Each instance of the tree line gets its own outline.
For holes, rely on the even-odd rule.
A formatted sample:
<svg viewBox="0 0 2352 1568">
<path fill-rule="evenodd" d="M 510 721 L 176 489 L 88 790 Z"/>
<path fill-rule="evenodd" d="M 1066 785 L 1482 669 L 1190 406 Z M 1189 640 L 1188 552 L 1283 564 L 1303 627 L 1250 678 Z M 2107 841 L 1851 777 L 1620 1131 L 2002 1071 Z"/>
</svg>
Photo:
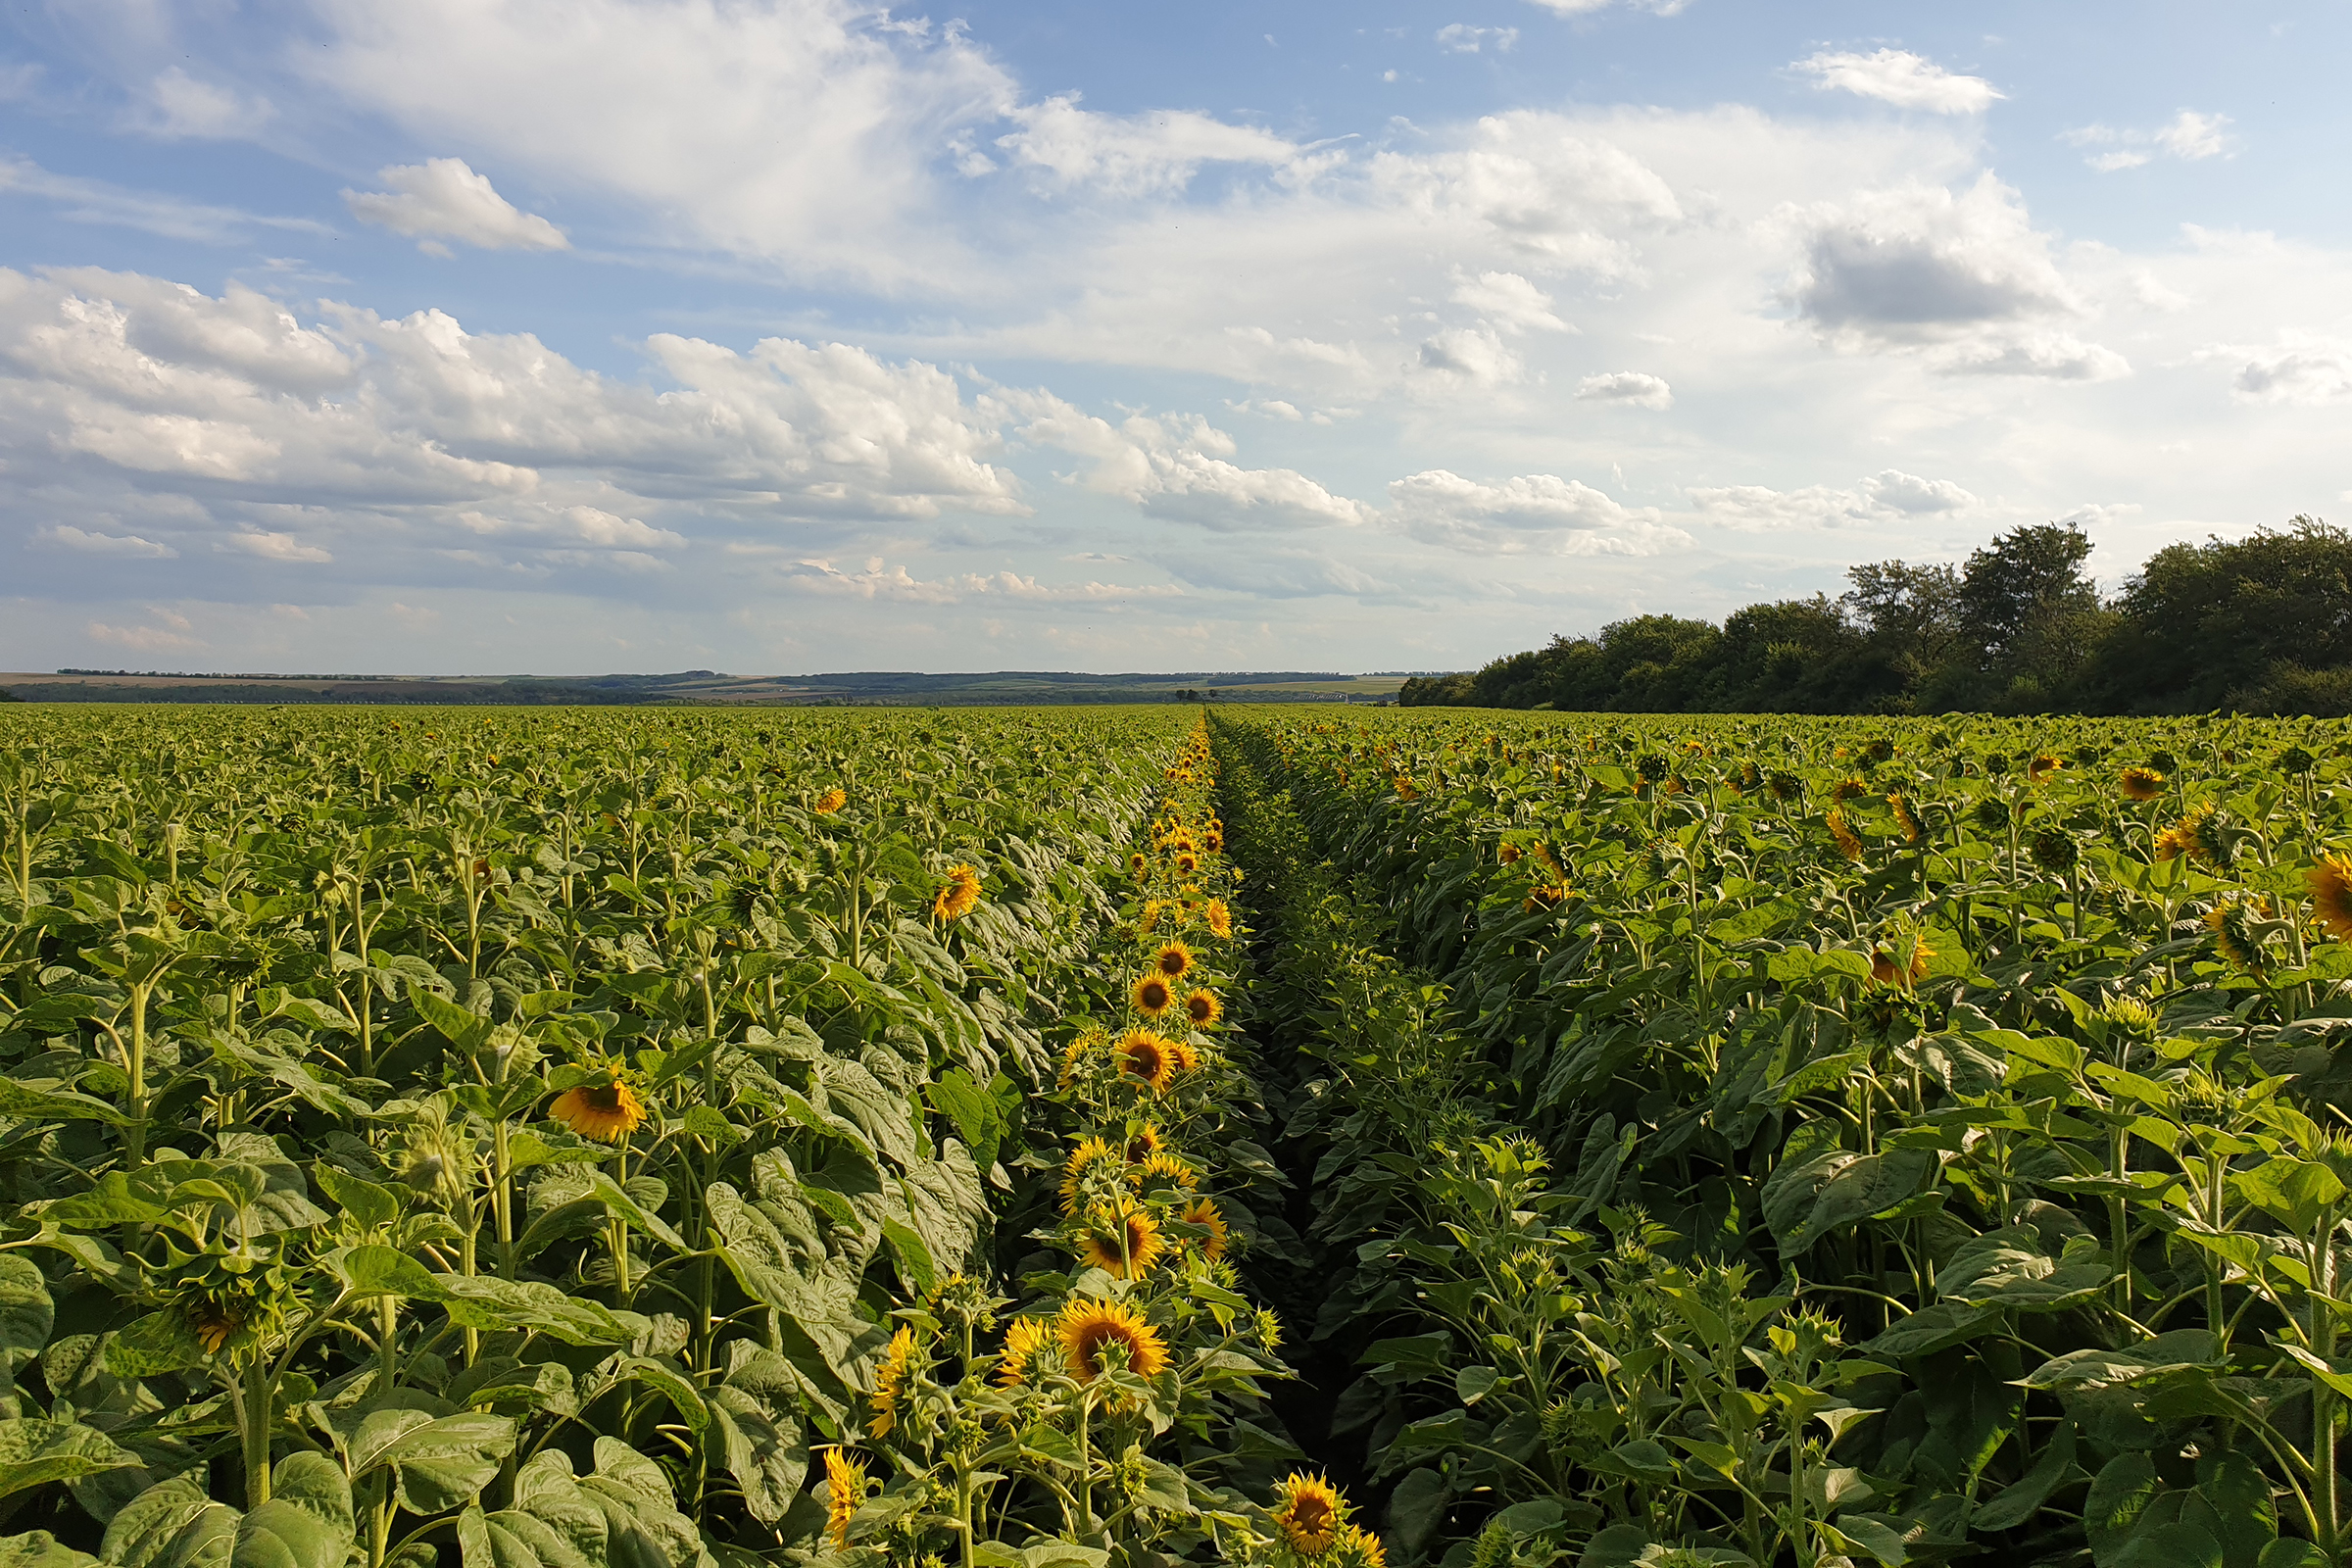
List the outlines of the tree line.
<svg viewBox="0 0 2352 1568">
<path fill-rule="evenodd" d="M 1661 613 L 1638 616 L 1494 661 L 1480 670 L 1406 680 L 1400 705 L 1633 711 L 1937 712 L 1955 710 L 2157 714 L 2228 710 L 2262 714 L 2352 715 L 2352 534 L 2305 514 L 2240 540 L 2172 545 L 2152 556 L 2114 597 L 2103 599 L 2084 567 L 2094 546 L 2080 527 L 2059 523 L 2017 527 L 1954 566 L 1888 561 L 1850 567 L 1846 593 L 1748 606 L 1717 623 Z"/>
</svg>

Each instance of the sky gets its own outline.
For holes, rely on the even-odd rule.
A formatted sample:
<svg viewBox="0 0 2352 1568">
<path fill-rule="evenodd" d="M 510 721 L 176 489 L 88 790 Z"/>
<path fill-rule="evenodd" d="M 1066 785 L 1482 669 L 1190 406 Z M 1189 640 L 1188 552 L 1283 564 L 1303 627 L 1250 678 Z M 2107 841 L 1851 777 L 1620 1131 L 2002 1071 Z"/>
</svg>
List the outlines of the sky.
<svg viewBox="0 0 2352 1568">
<path fill-rule="evenodd" d="M 1452 669 L 1648 612 L 1718 617 L 1747 602 L 1838 592 L 1857 562 L 1960 561 L 2007 528 L 2059 519 L 2084 527 L 2110 589 L 2161 546 L 2342 512 L 2352 489 L 2351 1 L 1363 0 L 990 0 L 884 9 L 822 0 L 12 0 L 0 9 L 0 667 L 446 673 L 631 671 Z"/>
</svg>

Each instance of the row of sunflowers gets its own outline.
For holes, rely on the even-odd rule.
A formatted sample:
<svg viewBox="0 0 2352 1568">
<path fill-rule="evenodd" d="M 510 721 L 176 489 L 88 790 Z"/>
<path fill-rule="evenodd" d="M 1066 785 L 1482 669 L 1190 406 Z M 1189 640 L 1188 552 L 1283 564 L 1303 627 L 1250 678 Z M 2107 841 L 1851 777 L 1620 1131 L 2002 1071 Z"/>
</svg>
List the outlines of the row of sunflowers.
<svg viewBox="0 0 2352 1568">
<path fill-rule="evenodd" d="M 2314 1568 L 2345 1558 L 2341 1435 L 2352 1382 L 2344 1271 L 2352 1218 L 2352 746 L 2336 726 L 2291 722 L 1701 719 L 1415 711 L 1339 724 L 1226 711 L 1217 718 L 1246 860 L 1290 910 L 1292 1113 L 1327 1222 L 1310 1367 L 1369 1369 L 1336 1396 L 1325 1456 L 1385 1488 L 1389 1544 L 1410 1555 L 1479 1562 L 1914 1563 L 1986 1552 L 2113 1568 Z"/>
</svg>

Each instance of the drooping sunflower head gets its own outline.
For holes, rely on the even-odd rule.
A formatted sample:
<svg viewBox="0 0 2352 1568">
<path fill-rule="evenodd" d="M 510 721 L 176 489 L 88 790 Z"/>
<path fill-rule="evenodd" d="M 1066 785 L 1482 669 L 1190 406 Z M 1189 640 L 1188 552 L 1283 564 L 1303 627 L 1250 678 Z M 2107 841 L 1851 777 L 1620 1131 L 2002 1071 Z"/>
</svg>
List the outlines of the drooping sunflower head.
<svg viewBox="0 0 2352 1568">
<path fill-rule="evenodd" d="M 1832 807 L 1826 817 L 1826 824 L 1838 851 L 1842 858 L 1850 861 L 1860 861 L 1864 852 L 1863 842 L 1853 830 L 1842 812 Z"/>
<path fill-rule="evenodd" d="M 2123 770 L 2119 779 L 2119 791 L 2126 799 L 2135 802 L 2144 802 L 2156 799 L 2162 794 L 2165 786 L 2165 775 L 2151 767 L 2133 766 Z"/>
<path fill-rule="evenodd" d="M 1135 1029 L 1121 1037 L 1116 1048 L 1121 1075 L 1140 1089 L 1155 1094 L 1164 1093 L 1177 1071 L 1173 1043 L 1151 1030 Z"/>
<path fill-rule="evenodd" d="M 1232 926 L 1230 909 L 1223 900 L 1213 899 L 1207 902 L 1202 911 L 1210 933 L 1221 940 L 1231 938 Z"/>
<path fill-rule="evenodd" d="M 1505 842 L 1499 848 L 1497 852 L 1498 862 L 1506 865 L 1516 863 L 1521 858 L 1522 852 L 1516 844 Z"/>
<path fill-rule="evenodd" d="M 2232 900 L 2218 905 L 2203 917 L 2222 956 L 2235 967 L 2253 973 L 2267 968 L 2267 956 L 2263 949 L 2263 935 L 2254 925 L 2267 911 L 2254 900 Z"/>
<path fill-rule="evenodd" d="M 1064 1174 L 1059 1191 L 1065 1212 L 1073 1212 L 1081 1200 L 1085 1180 L 1098 1169 L 1122 1163 L 1113 1148 L 1101 1137 L 1088 1137 L 1078 1144 L 1065 1161 Z"/>
<path fill-rule="evenodd" d="M 1894 946 L 1877 948 L 1872 955 L 1871 977 L 1874 983 L 1886 986 L 1909 986 L 1926 977 L 1929 971 L 1929 961 L 1936 953 L 1922 936 L 1912 938 L 1912 956 L 1907 965 L 1901 960 L 1899 940 Z"/>
<path fill-rule="evenodd" d="M 1160 974 L 1171 980 L 1181 978 L 1193 967 L 1195 956 L 1187 945 L 1179 940 L 1163 944 L 1154 956 L 1153 968 Z"/>
<path fill-rule="evenodd" d="M 1168 980 L 1156 972 L 1148 972 L 1133 983 L 1130 990 L 1130 1002 L 1135 1009 L 1147 1017 L 1157 1019 L 1166 1013 L 1175 1003 L 1175 994 Z"/>
<path fill-rule="evenodd" d="M 1147 1120 L 1131 1123 L 1125 1146 L 1125 1161 L 1130 1164 L 1141 1164 L 1166 1148 L 1165 1138 L 1155 1123 Z"/>
<path fill-rule="evenodd" d="M 1214 992 L 1205 988 L 1191 991 L 1185 999 L 1185 1009 L 1187 1016 L 1196 1028 L 1205 1028 L 1214 1024 L 1221 1016 L 1222 1006 Z"/>
<path fill-rule="evenodd" d="M 208 1354 L 219 1355 L 226 1348 L 245 1339 L 253 1318 L 249 1303 L 229 1294 L 192 1293 L 183 1302 L 183 1310 L 190 1327 Z"/>
<path fill-rule="evenodd" d="M 1199 1173 L 1191 1163 L 1173 1152 L 1163 1150 L 1151 1154 L 1131 1171 L 1131 1179 L 1146 1191 L 1158 1187 L 1175 1187 L 1189 1189 L 1199 1185 Z"/>
<path fill-rule="evenodd" d="M 2080 844 L 2064 830 L 2052 828 L 2037 832 L 2031 842 L 2031 855 L 2035 863 L 2046 871 L 2060 876 L 2075 868 L 2080 857 Z"/>
<path fill-rule="evenodd" d="M 1296 1471 L 1276 1487 L 1273 1520 L 1285 1544 L 1299 1556 L 1319 1557 L 1333 1546 L 1351 1510 L 1344 1494 L 1325 1478 Z"/>
<path fill-rule="evenodd" d="M 2030 783 L 2038 784 L 2044 782 L 2057 770 L 2064 765 L 2062 758 L 2049 753 L 2041 753 L 2034 756 L 2027 765 L 2027 776 Z"/>
<path fill-rule="evenodd" d="M 1177 1217 L 1185 1224 L 1203 1228 L 1207 1233 L 1200 1243 L 1205 1256 L 1212 1260 L 1221 1259 L 1227 1250 L 1229 1230 L 1220 1210 L 1211 1198 L 1200 1196 L 1192 1199 L 1179 1212 Z"/>
<path fill-rule="evenodd" d="M 1172 1060 L 1173 1076 L 1182 1077 L 1199 1069 L 1201 1060 L 1200 1054 L 1188 1039 L 1175 1039 L 1167 1042 Z"/>
<path fill-rule="evenodd" d="M 1924 835 L 1924 828 L 1911 804 L 1900 791 L 1888 793 L 1886 799 L 1898 829 L 1907 843 L 1915 845 L 1920 843 Z"/>
<path fill-rule="evenodd" d="M 1085 1382 L 1098 1378 L 1116 1355 L 1123 1354 L 1127 1368 L 1146 1378 L 1156 1376 L 1168 1366 L 1168 1351 L 1157 1331 L 1139 1313 L 1123 1304 L 1074 1298 L 1065 1304 L 1056 1323 L 1065 1361 L 1073 1374 Z"/>
<path fill-rule="evenodd" d="M 2340 941 L 2352 941 L 2352 856 L 2333 855 L 2322 858 L 2306 874 L 2306 881 L 2316 915 L 2331 936 Z"/>
<path fill-rule="evenodd" d="M 902 1325 L 889 1344 L 877 1374 L 870 1401 L 875 1412 L 868 1424 L 868 1435 L 878 1440 L 892 1431 L 908 1393 L 908 1386 L 915 1370 L 916 1348 L 912 1328 Z"/>
<path fill-rule="evenodd" d="M 1835 786 L 1832 791 L 1833 802 L 1841 804 L 1845 801 L 1859 797 L 1867 792 L 1867 787 L 1861 779 L 1849 776 Z"/>
<path fill-rule="evenodd" d="M 967 915 L 979 905 L 981 894 L 981 878 L 975 867 L 959 863 L 950 868 L 945 882 L 935 896 L 933 910 L 935 918 L 944 921 L 955 921 Z"/>
<path fill-rule="evenodd" d="M 1078 1234 L 1077 1249 L 1081 1260 L 1120 1279 L 1140 1279 L 1167 1248 L 1156 1223 L 1142 1209 L 1123 1202 L 1116 1206 L 1099 1206 L 1089 1214 Z"/>
<path fill-rule="evenodd" d="M 836 1548 L 847 1548 L 850 1543 L 849 1531 L 852 1520 L 864 1501 L 869 1480 L 862 1463 L 849 1458 L 842 1447 L 833 1445 L 823 1450 L 827 1492 L 828 1535 Z"/>
<path fill-rule="evenodd" d="M 557 1096 L 549 1107 L 549 1115 L 581 1136 L 603 1142 L 621 1143 L 647 1118 L 646 1106 L 629 1082 L 617 1072 L 606 1084 L 577 1086 Z"/>
<path fill-rule="evenodd" d="M 1032 1317 L 1016 1317 L 1007 1331 L 997 1373 L 998 1384 L 1005 1388 L 1019 1387 L 1031 1376 L 1038 1352 L 1053 1342 L 1052 1327 L 1046 1320 Z"/>
<path fill-rule="evenodd" d="M 840 810 L 846 806 L 848 798 L 845 790 L 836 787 L 827 790 L 814 802 L 813 810 L 818 814 L 831 814 Z"/>
</svg>

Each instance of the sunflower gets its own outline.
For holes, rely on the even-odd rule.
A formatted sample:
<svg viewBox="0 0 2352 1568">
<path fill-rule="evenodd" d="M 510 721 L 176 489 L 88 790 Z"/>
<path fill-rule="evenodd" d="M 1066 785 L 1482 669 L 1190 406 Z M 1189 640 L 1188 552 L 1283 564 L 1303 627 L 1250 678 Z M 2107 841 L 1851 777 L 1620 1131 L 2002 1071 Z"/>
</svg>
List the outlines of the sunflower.
<svg viewBox="0 0 2352 1568">
<path fill-rule="evenodd" d="M 1131 854 L 1129 860 L 1129 871 L 1134 878 L 1141 879 L 1146 876 L 1149 864 L 1147 856 L 1141 851 Z"/>
<path fill-rule="evenodd" d="M 1853 831 L 1842 812 L 1834 808 L 1826 815 L 1826 824 L 1839 854 L 1850 862 L 1862 859 L 1864 848 L 1862 841 Z"/>
<path fill-rule="evenodd" d="M 1121 1074 L 1140 1088 L 1162 1094 L 1172 1081 L 1176 1069 L 1173 1043 L 1149 1029 L 1135 1029 L 1122 1036 L 1116 1047 Z"/>
<path fill-rule="evenodd" d="M 901 1326 L 887 1348 L 871 1398 L 875 1413 L 868 1425 L 868 1435 L 876 1440 L 886 1436 L 895 1427 L 897 1413 L 907 1393 L 907 1385 L 914 1371 L 915 1345 L 911 1327 Z"/>
<path fill-rule="evenodd" d="M 2150 767 L 2135 766 L 2124 769 L 2119 779 L 2119 788 L 2124 797 L 2134 802 L 2146 802 L 2157 798 L 2162 794 L 2165 784 L 2165 774 Z"/>
<path fill-rule="evenodd" d="M 2317 916 L 2329 933 L 2339 941 L 2352 941 L 2352 857 L 2336 855 L 2325 857 L 2306 873 L 2306 881 Z"/>
<path fill-rule="evenodd" d="M 1092 1028 L 1079 1032 L 1064 1048 L 1058 1082 L 1060 1088 L 1066 1090 L 1072 1087 L 1078 1070 L 1087 1055 L 1103 1045 L 1107 1039 L 1101 1030 Z"/>
<path fill-rule="evenodd" d="M 1835 803 L 1841 804 L 1847 800 L 1859 797 L 1867 792 L 1867 787 L 1859 778 L 1849 777 L 1842 780 L 1832 789 L 1832 798 Z"/>
<path fill-rule="evenodd" d="M 1169 1151 L 1158 1151 L 1148 1155 L 1130 1176 L 1138 1185 L 1147 1189 L 1156 1185 L 1189 1188 L 1199 1185 L 1199 1172 L 1187 1161 Z"/>
<path fill-rule="evenodd" d="M 840 810 L 847 804 L 848 796 L 843 789 L 836 787 L 826 791 L 814 804 L 813 810 L 818 814 L 831 814 Z"/>
<path fill-rule="evenodd" d="M 1200 859 L 1197 854 L 1189 852 L 1177 855 L 1174 863 L 1176 868 L 1181 874 L 1190 875 L 1198 871 L 1200 864 Z"/>
<path fill-rule="evenodd" d="M 1171 979 L 1181 978 L 1189 971 L 1196 959 L 1188 946 L 1180 940 L 1168 942 L 1154 955 L 1153 965 L 1157 972 Z"/>
<path fill-rule="evenodd" d="M 1203 988 L 1191 991 L 1185 999 L 1185 1012 L 1196 1028 L 1204 1028 L 1213 1024 L 1221 1017 L 1222 1006 L 1213 991 Z"/>
<path fill-rule="evenodd" d="M 1871 978 L 1875 983 L 1887 986 L 1912 984 L 1926 977 L 1931 959 L 1936 952 L 1922 937 L 1914 940 L 1912 959 L 1906 967 L 1898 963 L 1896 955 L 1884 948 L 1873 951 L 1871 966 Z"/>
<path fill-rule="evenodd" d="M 1566 901 L 1571 895 L 1571 890 L 1564 886 L 1554 885 L 1541 885 L 1531 890 L 1523 902 L 1524 912 L 1535 913 L 1544 909 L 1555 908 Z"/>
<path fill-rule="evenodd" d="M 1125 1305 L 1073 1298 L 1064 1305 L 1057 1326 L 1066 1363 L 1081 1379 L 1089 1382 L 1102 1373 L 1102 1349 L 1115 1345 L 1125 1349 L 1128 1367 L 1142 1377 L 1153 1377 L 1166 1368 L 1169 1358 L 1164 1342 L 1140 1314 Z"/>
<path fill-rule="evenodd" d="M 1204 1255 L 1213 1261 L 1223 1257 L 1227 1250 L 1228 1226 L 1213 1200 L 1201 1195 L 1193 1199 L 1179 1211 L 1177 1218 L 1183 1223 L 1204 1229 L 1207 1233 L 1200 1243 Z"/>
<path fill-rule="evenodd" d="M 1065 1162 L 1064 1175 L 1059 1191 L 1065 1212 L 1073 1211 L 1079 1201 L 1086 1176 L 1099 1164 L 1117 1162 L 1118 1155 L 1111 1146 L 1100 1137 L 1088 1137 L 1075 1148 Z"/>
<path fill-rule="evenodd" d="M 868 1481 L 863 1465 L 849 1458 L 839 1446 L 824 1448 L 824 1465 L 828 1494 L 828 1533 L 836 1548 L 848 1548 L 850 1524 L 865 1497 Z"/>
<path fill-rule="evenodd" d="M 559 1095 L 549 1106 L 549 1115 L 583 1137 L 611 1143 L 622 1143 L 646 1118 L 646 1107 L 630 1085 L 616 1077 L 605 1084 L 575 1087 Z"/>
<path fill-rule="evenodd" d="M 1174 1075 L 1179 1076 L 1187 1075 L 1198 1069 L 1200 1061 L 1200 1054 L 1186 1039 L 1175 1039 L 1167 1042 Z"/>
<path fill-rule="evenodd" d="M 1015 1318 L 1007 1330 L 997 1374 L 1000 1385 L 1008 1389 L 1020 1386 L 1029 1376 L 1037 1352 L 1051 1343 L 1051 1326 L 1046 1320 L 1025 1316 Z"/>
<path fill-rule="evenodd" d="M 1079 1233 L 1078 1248 L 1080 1259 L 1120 1279 L 1140 1278 L 1166 1249 L 1157 1225 L 1145 1211 L 1123 1202 L 1116 1208 L 1097 1207 Z"/>
<path fill-rule="evenodd" d="M 1329 1568 L 1386 1568 L 1385 1550 L 1378 1537 L 1354 1523 L 1342 1526 L 1328 1560 Z"/>
<path fill-rule="evenodd" d="M 1517 845 L 1506 842 L 1499 847 L 1497 857 L 1499 863 L 1507 865 L 1515 863 L 1521 858 L 1522 853 Z"/>
<path fill-rule="evenodd" d="M 219 1354 L 224 1347 L 243 1333 L 249 1321 L 243 1303 L 211 1296 L 197 1296 L 188 1301 L 185 1311 L 190 1326 L 208 1354 Z"/>
<path fill-rule="evenodd" d="M 1924 829 L 1911 805 L 1901 792 L 1891 792 L 1886 799 L 1899 830 L 1908 844 L 1918 845 L 1924 836 Z"/>
<path fill-rule="evenodd" d="M 2041 784 L 2055 771 L 2064 765 L 2062 759 L 2052 754 L 2042 753 L 2034 757 L 2027 765 L 2027 776 L 2030 783 Z"/>
<path fill-rule="evenodd" d="M 1174 993 L 1167 980 L 1156 973 L 1147 973 L 1133 983 L 1130 993 L 1131 1003 L 1135 1009 L 1148 1017 L 1156 1019 L 1166 1013 L 1174 1004 Z"/>
<path fill-rule="evenodd" d="M 2157 836 L 2154 852 L 2159 859 L 2171 859 L 2183 855 L 2213 869 L 2225 869 L 2234 857 L 2235 844 L 2225 831 L 2219 812 L 2212 803 L 2206 802 L 2192 808 L 2171 827 Z"/>
<path fill-rule="evenodd" d="M 946 882 L 935 897 L 933 911 L 935 918 L 944 921 L 957 920 L 970 913 L 980 902 L 981 879 L 975 868 L 967 864 L 957 864 L 949 869 Z"/>
<path fill-rule="evenodd" d="M 1230 938 L 1233 929 L 1230 909 L 1223 900 L 1211 899 L 1204 906 L 1203 912 L 1206 924 L 1212 935 L 1222 940 Z"/>
<path fill-rule="evenodd" d="M 2264 916 L 2268 910 L 2252 901 L 2233 901 L 2218 905 L 2203 917 L 2222 956 L 2234 966 L 2250 972 L 2259 972 L 2267 966 L 2261 936 L 2250 928 L 2252 920 Z"/>
<path fill-rule="evenodd" d="M 1296 1471 L 1276 1488 L 1276 1506 L 1271 1515 L 1285 1543 L 1300 1556 L 1319 1556 L 1332 1547 L 1349 1509 L 1344 1495 L 1324 1477 L 1311 1477 Z"/>
</svg>

